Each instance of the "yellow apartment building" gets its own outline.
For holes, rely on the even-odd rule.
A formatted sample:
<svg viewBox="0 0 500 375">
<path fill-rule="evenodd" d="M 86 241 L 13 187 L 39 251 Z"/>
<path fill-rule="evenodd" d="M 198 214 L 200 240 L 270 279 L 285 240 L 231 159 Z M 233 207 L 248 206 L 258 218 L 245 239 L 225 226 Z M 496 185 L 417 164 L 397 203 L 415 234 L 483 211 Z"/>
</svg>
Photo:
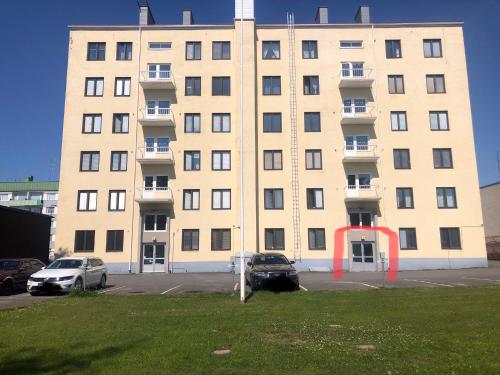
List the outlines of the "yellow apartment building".
<svg viewBox="0 0 500 375">
<path fill-rule="evenodd" d="M 181 25 L 157 25 L 148 4 L 140 4 L 138 26 L 70 26 L 56 249 L 76 254 L 100 256 L 113 272 L 161 272 L 230 271 L 240 250 L 240 235 L 245 253 L 277 251 L 296 261 L 298 270 L 331 270 L 335 230 L 347 226 L 355 227 L 346 233 L 343 266 L 347 271 L 380 271 L 389 242 L 384 235 L 360 228 L 364 226 L 385 226 L 399 234 L 399 269 L 461 268 L 487 265 L 471 114 L 462 23 L 372 23 L 368 6 L 360 7 L 352 24 L 329 24 L 327 7 L 317 9 L 315 22 L 296 25 L 291 15 L 285 24 L 256 24 L 252 0 L 235 0 L 235 20 L 229 25 L 197 25 L 190 11 L 183 11 Z"/>
</svg>

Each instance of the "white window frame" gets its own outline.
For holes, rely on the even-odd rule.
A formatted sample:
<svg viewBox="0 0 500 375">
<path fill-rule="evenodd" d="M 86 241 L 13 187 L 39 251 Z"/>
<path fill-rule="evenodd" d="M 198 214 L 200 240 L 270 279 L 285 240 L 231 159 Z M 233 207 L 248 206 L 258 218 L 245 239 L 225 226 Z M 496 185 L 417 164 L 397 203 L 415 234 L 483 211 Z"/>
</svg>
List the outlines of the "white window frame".
<svg viewBox="0 0 500 375">
<path fill-rule="evenodd" d="M 340 40 L 339 43 L 339 47 L 342 49 L 355 49 L 364 48 L 364 41 L 362 40 Z M 353 46 L 352 44 L 354 43 L 361 43 L 361 45 L 359 46 Z M 350 46 L 342 46 L 343 42 L 344 44 L 346 43 L 350 44 Z"/>
</svg>

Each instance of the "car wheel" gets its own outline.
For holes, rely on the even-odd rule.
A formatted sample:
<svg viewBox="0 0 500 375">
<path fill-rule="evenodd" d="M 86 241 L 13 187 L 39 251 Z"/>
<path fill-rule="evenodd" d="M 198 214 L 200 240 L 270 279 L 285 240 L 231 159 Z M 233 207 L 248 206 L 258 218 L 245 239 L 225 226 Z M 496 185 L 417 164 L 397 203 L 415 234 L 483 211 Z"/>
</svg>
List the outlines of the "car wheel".
<svg viewBox="0 0 500 375">
<path fill-rule="evenodd" d="M 100 284 L 99 282 L 98 288 L 100 289 L 104 289 L 106 286 L 106 276 L 104 273 L 101 277 Z"/>
<path fill-rule="evenodd" d="M 5 280 L 3 284 L 1 290 L 0 290 L 2 294 L 9 295 L 13 294 L 14 290 L 14 286 L 12 280 Z"/>
<path fill-rule="evenodd" d="M 73 286 L 75 290 L 82 290 L 83 288 L 83 283 L 81 278 L 79 276 L 79 279 L 78 277 L 74 283 L 74 286 Z"/>
<path fill-rule="evenodd" d="M 30 292 L 30 295 L 33 296 L 37 296 L 40 294 L 37 292 Z"/>
</svg>

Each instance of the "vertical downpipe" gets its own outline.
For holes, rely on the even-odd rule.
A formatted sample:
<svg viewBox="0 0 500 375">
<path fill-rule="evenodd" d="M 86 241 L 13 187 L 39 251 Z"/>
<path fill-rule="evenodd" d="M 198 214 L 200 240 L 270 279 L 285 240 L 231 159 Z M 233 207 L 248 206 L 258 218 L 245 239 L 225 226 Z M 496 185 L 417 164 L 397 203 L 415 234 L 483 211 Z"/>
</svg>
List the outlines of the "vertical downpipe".
<svg viewBox="0 0 500 375">
<path fill-rule="evenodd" d="M 243 137 L 244 125 L 243 107 L 244 103 L 243 94 L 243 20 L 243 6 L 244 0 L 240 0 L 240 12 L 241 10 L 240 19 L 240 303 L 245 303 L 245 270 L 244 247 L 244 238 L 245 234 L 244 219 L 244 147 Z"/>
</svg>

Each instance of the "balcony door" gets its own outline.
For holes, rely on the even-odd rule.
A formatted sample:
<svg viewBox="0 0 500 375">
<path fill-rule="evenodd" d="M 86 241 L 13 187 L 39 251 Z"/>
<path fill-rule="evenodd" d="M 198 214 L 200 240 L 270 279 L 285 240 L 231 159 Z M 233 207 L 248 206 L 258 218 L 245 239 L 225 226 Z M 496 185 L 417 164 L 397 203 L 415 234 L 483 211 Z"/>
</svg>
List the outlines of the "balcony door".
<svg viewBox="0 0 500 375">
<path fill-rule="evenodd" d="M 148 79 L 152 80 L 165 79 L 170 79 L 170 64 L 148 64 Z"/>
<path fill-rule="evenodd" d="M 166 100 L 152 99 L 148 100 L 147 101 L 147 116 L 150 118 L 155 118 L 163 116 L 170 114 L 170 101 Z"/>
<path fill-rule="evenodd" d="M 364 75 L 364 63 L 362 62 L 342 62 L 341 65 L 342 77 L 345 78 L 356 78 L 363 77 Z"/>
<path fill-rule="evenodd" d="M 346 154 L 349 155 L 355 155 L 357 151 L 368 151 L 368 149 L 369 137 L 365 135 L 358 135 L 354 136 L 346 136 L 345 139 L 345 146 Z"/>
<path fill-rule="evenodd" d="M 344 114 L 349 114 L 354 115 L 358 113 L 366 113 L 367 111 L 366 104 L 367 100 L 364 98 L 355 98 L 353 99 L 344 99 L 343 103 L 344 105 Z"/>
</svg>

